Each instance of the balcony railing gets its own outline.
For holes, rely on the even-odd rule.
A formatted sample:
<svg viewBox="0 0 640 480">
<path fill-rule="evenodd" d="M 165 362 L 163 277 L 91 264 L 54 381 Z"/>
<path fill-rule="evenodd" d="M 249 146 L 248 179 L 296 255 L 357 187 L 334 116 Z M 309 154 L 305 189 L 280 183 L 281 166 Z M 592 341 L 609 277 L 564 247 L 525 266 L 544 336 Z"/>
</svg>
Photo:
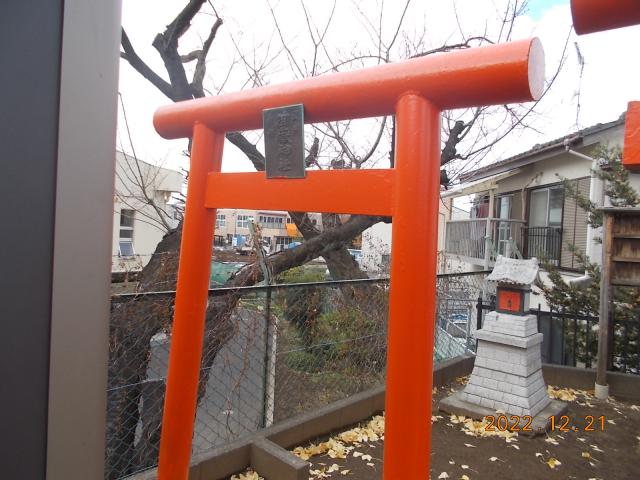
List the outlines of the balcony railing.
<svg viewBox="0 0 640 480">
<path fill-rule="evenodd" d="M 284 230 L 286 228 L 286 224 L 282 222 L 260 222 L 260 226 L 264 229 Z"/>
<path fill-rule="evenodd" d="M 498 255 L 521 257 L 522 247 L 522 229 L 524 222 L 520 220 L 490 218 L 480 218 L 476 219 L 447 221 L 446 226 L 445 252 L 472 259 L 493 262 Z"/>
<path fill-rule="evenodd" d="M 561 257 L 562 237 L 562 229 L 559 227 L 525 227 L 526 245 L 525 252 L 526 258 L 535 257 L 542 261 L 547 261 L 555 265 L 559 265 Z"/>
<path fill-rule="evenodd" d="M 446 223 L 446 241 L 445 250 L 447 253 L 456 254 L 465 257 L 481 259 L 484 257 L 486 242 L 486 228 L 487 224 L 486 219 L 472 219 L 466 220 L 450 221 Z"/>
</svg>

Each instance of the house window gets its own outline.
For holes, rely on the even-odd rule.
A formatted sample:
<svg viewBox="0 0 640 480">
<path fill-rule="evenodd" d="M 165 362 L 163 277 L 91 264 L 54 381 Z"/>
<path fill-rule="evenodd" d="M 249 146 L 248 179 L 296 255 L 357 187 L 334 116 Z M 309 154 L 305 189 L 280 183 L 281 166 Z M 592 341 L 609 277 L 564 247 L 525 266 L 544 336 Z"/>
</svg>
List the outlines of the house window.
<svg viewBox="0 0 640 480">
<path fill-rule="evenodd" d="M 286 248 L 292 241 L 291 237 L 277 236 L 275 238 L 275 251 L 280 251 L 286 249 Z"/>
<path fill-rule="evenodd" d="M 134 221 L 135 215 L 135 210 L 123 209 L 120 212 L 119 244 L 119 255 L 123 257 L 131 257 L 135 255 L 135 252 L 133 246 Z"/>
<path fill-rule="evenodd" d="M 505 195 L 498 197 L 497 208 L 497 217 L 501 219 L 507 219 L 511 218 L 511 207 L 512 203 L 513 195 Z"/>
<path fill-rule="evenodd" d="M 225 214 L 217 214 L 216 217 L 216 221 L 215 228 L 219 228 L 227 226 L 226 225 L 226 218 Z"/>
<path fill-rule="evenodd" d="M 560 227 L 562 222 L 562 212 L 564 192 L 562 186 L 538 189 L 531 191 L 530 204 L 529 225 L 532 227 Z"/>
<path fill-rule="evenodd" d="M 275 229 L 284 229 L 285 227 L 284 217 L 263 215 L 259 215 L 259 222 L 264 228 Z"/>
<path fill-rule="evenodd" d="M 253 222 L 254 218 L 252 216 L 244 215 L 238 215 L 236 221 L 236 227 L 239 228 L 249 228 L 249 222 Z"/>
<path fill-rule="evenodd" d="M 496 246 L 498 254 L 503 255 L 507 254 L 507 248 L 508 244 L 512 239 L 511 223 L 506 221 L 497 221 L 497 244 Z M 497 198 L 497 218 L 507 220 L 511 218 L 511 212 L 513 195 L 505 195 Z"/>
<path fill-rule="evenodd" d="M 473 205 L 470 212 L 471 218 L 485 218 L 489 216 L 489 195 L 476 195 L 473 201 Z"/>
<path fill-rule="evenodd" d="M 561 250 L 561 232 L 563 211 L 564 191 L 562 186 L 551 187 L 532 190 L 530 194 L 529 216 L 527 234 L 527 249 L 528 257 L 534 257 L 547 260 L 557 265 L 559 261 Z"/>
</svg>

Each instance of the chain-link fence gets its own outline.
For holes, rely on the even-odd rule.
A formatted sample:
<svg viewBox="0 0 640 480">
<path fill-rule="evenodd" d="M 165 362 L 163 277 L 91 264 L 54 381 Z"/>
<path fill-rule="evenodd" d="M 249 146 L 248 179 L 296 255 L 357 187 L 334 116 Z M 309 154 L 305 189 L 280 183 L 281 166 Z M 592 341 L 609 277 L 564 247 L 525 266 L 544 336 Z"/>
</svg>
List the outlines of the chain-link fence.
<svg viewBox="0 0 640 480">
<path fill-rule="evenodd" d="M 384 383 L 386 356 L 386 329 L 389 287 L 388 279 L 363 280 L 302 283 L 210 290 L 193 449 L 195 454 L 220 446 L 277 422 Z M 117 479 L 156 466 L 169 348 L 174 291 L 137 295 L 115 295 L 112 299 L 111 349 L 108 386 L 107 479 Z M 462 354 L 468 347 L 468 324 L 474 322 L 475 303 L 484 286 L 485 272 L 438 276 L 438 313 L 435 362 Z"/>
</svg>

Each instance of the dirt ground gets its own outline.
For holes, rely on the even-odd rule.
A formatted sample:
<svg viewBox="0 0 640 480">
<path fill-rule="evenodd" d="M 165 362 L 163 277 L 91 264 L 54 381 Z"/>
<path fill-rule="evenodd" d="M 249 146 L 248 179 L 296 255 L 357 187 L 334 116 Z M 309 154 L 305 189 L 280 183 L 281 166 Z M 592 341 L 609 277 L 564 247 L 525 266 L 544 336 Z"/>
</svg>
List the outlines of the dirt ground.
<svg viewBox="0 0 640 480">
<path fill-rule="evenodd" d="M 503 436 L 480 437 L 476 434 L 484 429 L 456 417 L 451 417 L 436 410 L 437 400 L 462 387 L 461 382 L 440 389 L 434 397 L 431 463 L 431 479 L 525 479 L 530 480 L 563 479 L 640 480 L 640 406 L 613 400 L 601 403 L 586 392 L 561 390 L 557 394 L 570 398 L 568 415 L 570 419 L 566 432 L 557 431 L 533 438 L 514 436 L 508 440 Z M 332 458 L 326 453 L 313 456 L 307 460 L 312 463 L 310 479 L 327 479 L 372 480 L 382 479 L 383 438 L 375 441 L 343 442 L 348 451 L 345 458 Z M 594 431 L 585 431 L 589 416 L 595 417 Z M 308 450 L 330 438 L 326 437 L 304 446 Z M 604 416 L 604 431 L 600 431 L 600 416 Z"/>
</svg>

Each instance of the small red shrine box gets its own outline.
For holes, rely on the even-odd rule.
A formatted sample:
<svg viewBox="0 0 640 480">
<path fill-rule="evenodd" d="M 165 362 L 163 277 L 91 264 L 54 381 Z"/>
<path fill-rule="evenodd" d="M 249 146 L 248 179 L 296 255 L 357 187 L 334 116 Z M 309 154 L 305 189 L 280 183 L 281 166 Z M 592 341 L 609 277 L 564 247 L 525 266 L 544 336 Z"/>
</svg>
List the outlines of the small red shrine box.
<svg viewBox="0 0 640 480">
<path fill-rule="evenodd" d="M 501 313 L 505 313 L 517 315 L 525 315 L 529 309 L 529 301 L 530 287 L 517 285 L 499 283 L 497 287 L 497 311 Z"/>
</svg>

